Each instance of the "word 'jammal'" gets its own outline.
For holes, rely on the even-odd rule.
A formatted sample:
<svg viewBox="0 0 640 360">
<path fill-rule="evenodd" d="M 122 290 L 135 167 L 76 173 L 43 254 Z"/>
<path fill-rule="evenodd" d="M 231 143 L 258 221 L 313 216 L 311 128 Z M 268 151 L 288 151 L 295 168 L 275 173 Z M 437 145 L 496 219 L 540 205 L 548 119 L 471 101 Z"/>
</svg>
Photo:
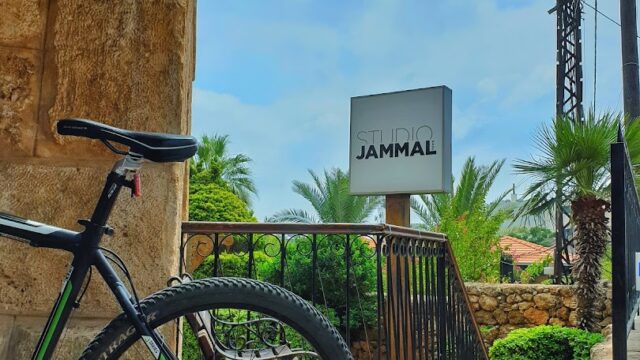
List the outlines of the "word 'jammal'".
<svg viewBox="0 0 640 360">
<path fill-rule="evenodd" d="M 408 142 L 401 143 L 379 144 L 379 148 L 375 146 L 377 145 L 361 146 L 361 154 L 355 157 L 359 160 L 372 158 L 376 159 L 385 157 L 391 158 L 395 158 L 403 156 L 406 157 L 412 157 L 418 155 L 424 156 L 437 154 L 435 150 L 431 150 L 431 141 L 427 140 L 424 143 L 424 147 L 420 141 L 415 141 L 409 151 L 410 143 Z"/>
</svg>

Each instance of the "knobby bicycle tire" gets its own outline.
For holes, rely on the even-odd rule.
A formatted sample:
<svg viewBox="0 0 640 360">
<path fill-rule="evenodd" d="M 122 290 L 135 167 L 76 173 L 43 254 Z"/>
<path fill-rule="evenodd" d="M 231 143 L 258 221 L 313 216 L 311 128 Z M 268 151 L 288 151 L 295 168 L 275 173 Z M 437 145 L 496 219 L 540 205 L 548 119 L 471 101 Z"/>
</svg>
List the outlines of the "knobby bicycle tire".
<svg viewBox="0 0 640 360">
<path fill-rule="evenodd" d="M 282 322 L 294 329 L 309 342 L 323 359 L 338 360 L 344 359 L 348 360 L 353 359 L 346 344 L 338 332 L 320 312 L 303 299 L 287 290 L 274 285 L 251 279 L 222 277 L 197 280 L 164 289 L 153 294 L 141 301 L 141 306 L 145 314 L 155 314 L 149 322 L 154 329 L 189 313 L 218 308 L 235 308 L 261 312 Z M 94 339 L 87 347 L 80 357 L 81 360 L 108 359 L 117 359 L 140 338 L 140 337 L 123 313 L 110 322 Z"/>
</svg>

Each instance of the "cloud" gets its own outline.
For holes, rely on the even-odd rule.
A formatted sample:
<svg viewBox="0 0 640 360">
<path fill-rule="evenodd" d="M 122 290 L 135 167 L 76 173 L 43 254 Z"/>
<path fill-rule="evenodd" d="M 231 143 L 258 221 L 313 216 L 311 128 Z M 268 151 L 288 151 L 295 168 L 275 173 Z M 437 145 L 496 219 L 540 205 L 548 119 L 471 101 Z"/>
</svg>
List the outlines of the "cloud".
<svg viewBox="0 0 640 360">
<path fill-rule="evenodd" d="M 530 135 L 539 123 L 551 119 L 555 110 L 555 16 L 547 14 L 549 3 L 526 0 L 512 6 L 512 2 L 459 0 L 441 2 L 407 1 L 389 1 L 345 2 L 329 0 L 321 2 L 294 0 L 273 5 L 259 1 L 245 3 L 230 1 L 199 2 L 198 19 L 196 80 L 193 99 L 193 133 L 198 134 L 213 132 L 231 134 L 231 151 L 245 153 L 254 159 L 254 169 L 260 197 L 255 203 L 255 211 L 260 219 L 284 208 L 296 207 L 310 210 L 307 204 L 290 190 L 292 179 L 308 181 L 307 167 L 317 171 L 335 166 L 346 169 L 349 125 L 349 98 L 354 96 L 444 84 L 453 88 L 454 106 L 453 141 L 454 174 L 466 157 L 475 155 L 482 164 L 496 159 L 524 157 L 533 151 Z M 619 47 L 619 30 L 600 20 L 599 103 L 609 108 L 619 107 L 619 57 L 609 55 Z M 498 190 L 515 182 L 507 163 Z M 601 9 L 609 14 L 617 14 L 617 5 L 605 4 Z M 585 37 L 585 49 L 592 49 L 589 40 Z M 585 69 L 592 63 L 585 54 Z M 585 71 L 585 82 L 591 81 L 589 72 Z"/>
<path fill-rule="evenodd" d="M 343 150 L 348 147 L 348 102 L 336 107 L 334 98 L 318 95 L 312 98 L 296 97 L 284 99 L 271 106 L 260 106 L 244 103 L 237 98 L 226 94 L 195 88 L 193 98 L 193 134 L 199 136 L 209 133 L 229 134 L 231 140 L 230 149 L 231 153 L 245 153 L 253 159 L 252 167 L 260 198 L 255 202 L 254 209 L 260 220 L 283 208 L 298 207 L 306 208 L 307 204 L 290 190 L 292 181 L 297 179 L 304 180 L 308 179 L 307 168 L 316 170 L 337 166 L 346 169 L 348 160 Z"/>
</svg>

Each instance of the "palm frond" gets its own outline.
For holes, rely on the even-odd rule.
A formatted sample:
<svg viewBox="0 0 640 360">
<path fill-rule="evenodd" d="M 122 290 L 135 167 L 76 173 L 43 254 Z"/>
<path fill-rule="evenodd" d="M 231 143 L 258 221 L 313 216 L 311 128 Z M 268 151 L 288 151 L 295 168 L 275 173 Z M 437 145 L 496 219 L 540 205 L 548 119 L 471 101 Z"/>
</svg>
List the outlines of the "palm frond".
<svg viewBox="0 0 640 360">
<path fill-rule="evenodd" d="M 253 197 L 258 195 L 257 189 L 252 178 L 252 172 L 249 166 L 253 159 L 243 154 L 230 155 L 228 152 L 229 139 L 229 135 L 222 135 L 215 134 L 202 136 L 196 155 L 190 162 L 191 176 L 208 170 L 213 177 L 219 177 L 228 187 L 231 191 L 250 206 Z"/>
<path fill-rule="evenodd" d="M 341 222 L 348 223 L 359 223 L 367 220 L 381 204 L 381 198 L 370 196 L 354 196 L 349 193 L 349 174 L 337 168 L 322 171 L 322 177 L 313 171 L 309 170 L 312 181 L 311 183 L 306 183 L 299 181 L 293 181 L 293 190 L 310 203 L 316 213 L 313 218 L 320 222 L 329 223 Z M 279 216 L 283 213 L 279 213 L 274 219 L 287 219 L 294 220 L 295 216 L 290 218 Z M 284 215 L 292 216 L 290 211 Z M 293 213 L 299 215 L 299 213 Z"/>
<path fill-rule="evenodd" d="M 288 209 L 279 212 L 270 218 L 267 218 L 267 222 L 280 222 L 303 223 L 310 224 L 315 223 L 319 223 L 319 220 L 317 218 L 303 210 L 297 209 Z"/>
</svg>

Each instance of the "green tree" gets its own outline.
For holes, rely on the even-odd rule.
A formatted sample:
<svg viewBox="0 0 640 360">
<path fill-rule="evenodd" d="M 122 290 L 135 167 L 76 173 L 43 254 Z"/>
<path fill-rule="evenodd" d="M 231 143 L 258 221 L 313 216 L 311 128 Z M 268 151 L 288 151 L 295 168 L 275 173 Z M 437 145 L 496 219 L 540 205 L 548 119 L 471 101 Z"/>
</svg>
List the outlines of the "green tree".
<svg viewBox="0 0 640 360">
<path fill-rule="evenodd" d="M 508 229 L 506 232 L 507 235 L 511 236 L 544 246 L 548 247 L 554 244 L 555 234 L 552 230 L 543 227 L 537 226 L 532 227 L 525 227 Z"/>
<path fill-rule="evenodd" d="M 201 138 L 197 153 L 190 163 L 190 168 L 191 172 L 190 181 L 197 183 L 224 183 L 232 193 L 238 196 L 241 200 L 250 205 L 252 196 L 257 195 L 257 190 L 251 176 L 252 172 L 248 165 L 252 162 L 251 158 L 243 154 L 230 155 L 228 152 L 229 139 L 228 135 L 219 135 L 215 134 L 211 136 L 205 135 Z"/>
<path fill-rule="evenodd" d="M 213 183 L 207 184 L 191 184 L 189 191 L 189 219 L 193 221 L 214 221 L 237 222 L 255 222 L 256 220 L 251 211 L 242 200 L 223 186 Z"/>
<path fill-rule="evenodd" d="M 309 201 L 315 211 L 314 215 L 303 210 L 297 209 L 289 209 L 281 211 L 267 221 L 276 222 L 317 223 L 360 223 L 365 221 L 381 203 L 381 197 L 365 196 L 354 196 L 349 194 L 349 175 L 341 170 L 336 168 L 329 171 L 325 170 L 323 179 L 310 169 L 309 172 L 313 180 L 313 184 L 309 184 L 298 181 L 293 181 L 293 191 Z"/>
<path fill-rule="evenodd" d="M 423 223 L 424 227 L 430 229 L 435 229 L 440 222 L 442 216 L 445 212 L 454 217 L 459 217 L 474 211 L 482 210 L 487 217 L 499 213 L 497 206 L 506 196 L 510 191 L 503 192 L 495 201 L 487 203 L 488 194 L 496 178 L 504 164 L 504 160 L 494 161 L 488 166 L 477 166 L 474 158 L 470 157 L 466 160 L 461 173 L 460 181 L 451 193 L 446 193 L 414 196 L 411 200 L 411 208 Z"/>
<path fill-rule="evenodd" d="M 599 284 L 602 272 L 601 262 L 606 249 L 606 242 L 608 230 L 606 213 L 610 207 L 608 196 L 610 144 L 616 140 L 618 127 L 622 121 L 622 117 L 609 114 L 597 116 L 591 110 L 583 121 L 574 121 L 565 117 L 556 118 L 552 124 L 541 127 L 535 138 L 536 144 L 542 154 L 527 160 L 517 160 L 514 166 L 517 173 L 529 176 L 533 180 L 525 193 L 528 197 L 527 206 L 529 210 L 537 211 L 543 207 L 548 207 L 543 200 L 555 198 L 549 194 L 549 189 L 554 189 L 555 184 L 561 184 L 564 198 L 569 199 L 571 204 L 572 218 L 575 228 L 575 241 L 577 258 L 573 267 L 573 275 L 577 285 L 578 324 L 580 328 L 592 331 L 597 330 L 597 323 L 594 316 L 597 300 L 602 296 Z M 626 135 L 638 134 L 636 129 L 631 129 Z M 632 137 L 633 143 L 638 142 Z"/>
<path fill-rule="evenodd" d="M 450 242 L 458 263 L 463 278 L 468 281 L 473 280 L 487 280 L 496 279 L 499 274 L 500 251 L 498 246 L 499 238 L 498 233 L 501 225 L 507 217 L 509 213 L 496 209 L 498 204 L 509 192 L 502 193 L 494 202 L 487 203 L 488 194 L 505 161 L 493 161 L 489 166 L 479 166 L 475 164 L 475 160 L 471 157 L 466 160 L 459 181 L 450 194 L 421 195 L 411 198 L 411 207 L 423 223 L 422 226 L 430 230 L 441 232 L 446 234 Z"/>
</svg>

